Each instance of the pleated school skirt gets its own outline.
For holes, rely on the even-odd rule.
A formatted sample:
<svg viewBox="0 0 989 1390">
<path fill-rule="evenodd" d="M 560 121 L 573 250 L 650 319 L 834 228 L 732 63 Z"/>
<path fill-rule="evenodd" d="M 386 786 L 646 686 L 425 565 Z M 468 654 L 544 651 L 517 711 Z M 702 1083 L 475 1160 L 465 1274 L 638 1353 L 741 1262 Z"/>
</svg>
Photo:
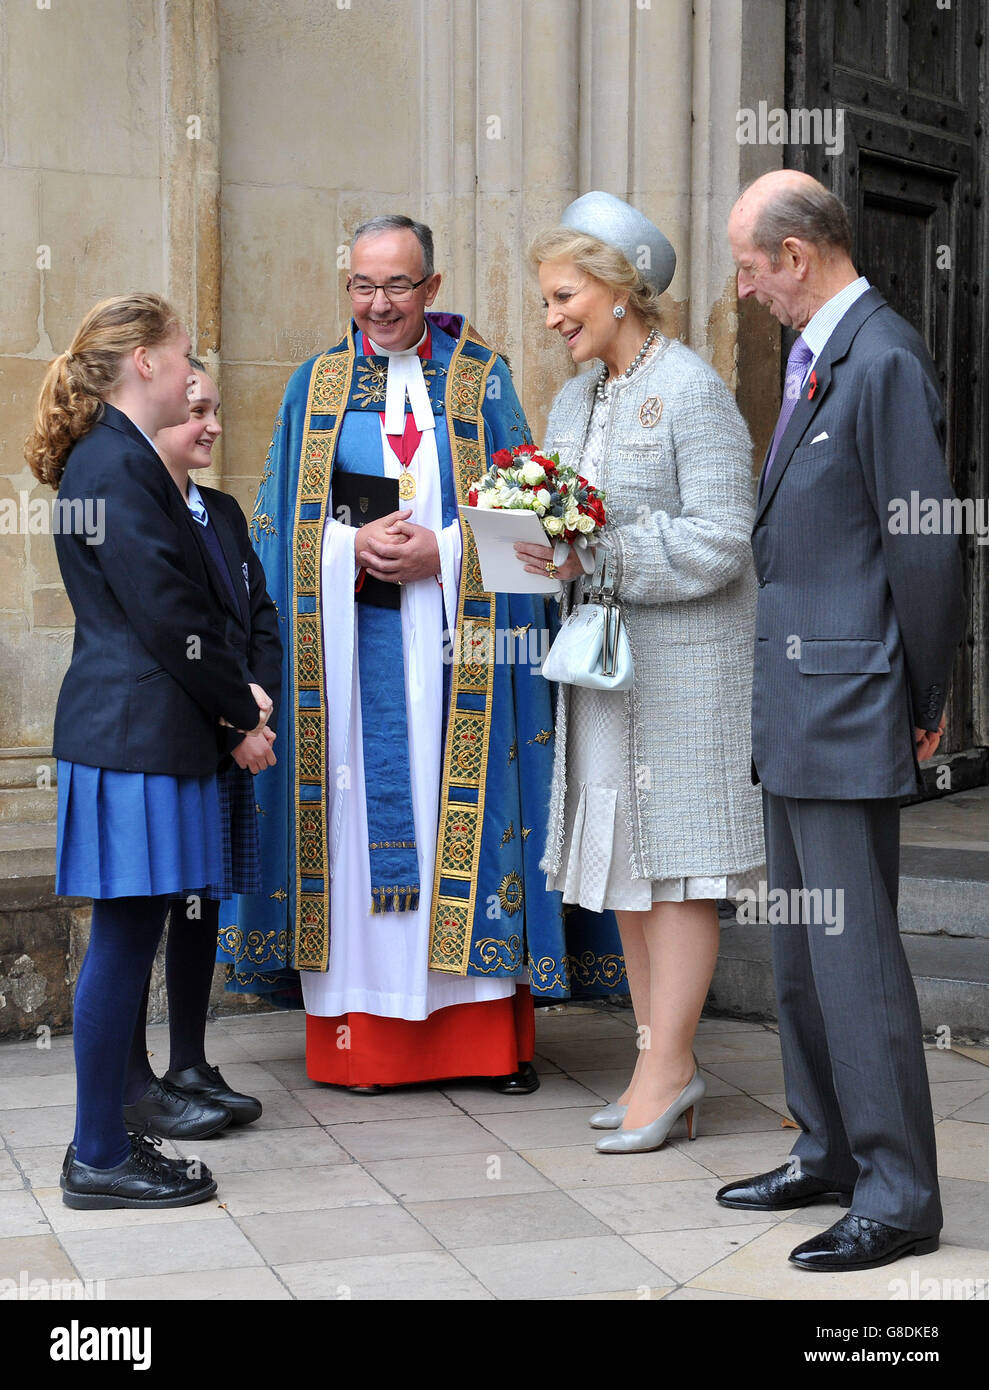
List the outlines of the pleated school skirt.
<svg viewBox="0 0 989 1390">
<path fill-rule="evenodd" d="M 262 891 L 258 812 L 253 786 L 253 774 L 235 764 L 231 765 L 217 776 L 220 812 L 223 873 L 220 882 L 208 884 L 205 896 L 219 900 L 228 899 L 237 894 L 256 894 Z"/>
<path fill-rule="evenodd" d="M 173 895 L 202 891 L 205 884 L 222 885 L 225 877 L 220 806 L 216 775 L 197 777 L 117 771 L 58 760 L 58 805 L 55 891 L 60 895 L 96 898 Z"/>
</svg>

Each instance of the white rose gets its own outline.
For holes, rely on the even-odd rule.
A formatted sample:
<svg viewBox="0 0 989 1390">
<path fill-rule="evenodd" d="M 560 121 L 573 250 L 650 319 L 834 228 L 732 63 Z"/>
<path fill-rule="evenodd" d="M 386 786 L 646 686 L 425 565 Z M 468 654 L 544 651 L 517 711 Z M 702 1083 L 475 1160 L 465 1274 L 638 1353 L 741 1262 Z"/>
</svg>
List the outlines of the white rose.
<svg viewBox="0 0 989 1390">
<path fill-rule="evenodd" d="M 533 485 L 545 481 L 545 472 L 542 466 L 533 460 L 528 460 L 520 470 L 522 477 L 527 484 Z"/>
<path fill-rule="evenodd" d="M 547 488 L 541 488 L 536 491 L 535 495 L 538 502 L 541 506 L 546 507 L 550 505 L 551 501 L 551 494 Z"/>
<path fill-rule="evenodd" d="M 564 529 L 564 522 L 560 517 L 549 516 L 544 519 L 543 524 L 544 528 L 549 535 L 560 535 Z"/>
<path fill-rule="evenodd" d="M 478 492 L 476 507 L 483 509 L 491 509 L 493 504 L 493 495 L 490 489 L 486 489 Z"/>
<path fill-rule="evenodd" d="M 576 524 L 576 528 L 579 532 L 586 533 L 593 531 L 595 527 L 595 523 L 593 518 L 587 515 L 580 515 Z"/>
<path fill-rule="evenodd" d="M 565 511 L 563 518 L 567 529 L 578 529 L 579 514 L 576 509 Z"/>
</svg>

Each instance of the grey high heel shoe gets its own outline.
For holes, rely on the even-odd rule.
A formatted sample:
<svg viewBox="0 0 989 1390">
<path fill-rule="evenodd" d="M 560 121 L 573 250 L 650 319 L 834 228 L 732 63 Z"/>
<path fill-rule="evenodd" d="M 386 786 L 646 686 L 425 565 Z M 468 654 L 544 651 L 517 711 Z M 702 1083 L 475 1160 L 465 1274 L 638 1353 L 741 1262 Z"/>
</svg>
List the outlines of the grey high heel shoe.
<svg viewBox="0 0 989 1390">
<path fill-rule="evenodd" d="M 694 1138 L 694 1126 L 700 1102 L 706 1091 L 705 1083 L 695 1066 L 694 1075 L 669 1108 L 654 1121 L 644 1127 L 628 1130 L 619 1129 L 596 1140 L 595 1149 L 603 1153 L 631 1153 L 652 1151 L 662 1146 L 674 1124 L 681 1114 L 685 1114 L 689 1140 Z"/>
<path fill-rule="evenodd" d="M 628 1107 L 617 1102 L 609 1103 L 603 1110 L 593 1113 L 588 1122 L 591 1128 L 613 1130 L 620 1128 Z"/>
</svg>

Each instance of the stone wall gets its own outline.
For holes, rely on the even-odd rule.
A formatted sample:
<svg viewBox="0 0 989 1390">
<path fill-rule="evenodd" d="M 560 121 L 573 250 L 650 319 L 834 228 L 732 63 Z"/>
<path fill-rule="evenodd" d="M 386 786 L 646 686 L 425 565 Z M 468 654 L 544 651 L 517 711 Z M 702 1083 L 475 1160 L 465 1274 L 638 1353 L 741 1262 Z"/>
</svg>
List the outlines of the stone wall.
<svg viewBox="0 0 989 1390">
<path fill-rule="evenodd" d="M 432 0 L 87 0 L 86 6 L 25 0 L 2 11 L 4 79 L 0 244 L 5 310 L 0 336 L 0 499 L 48 497 L 27 472 L 20 450 L 44 367 L 95 299 L 131 286 L 162 290 L 173 297 L 221 378 L 226 433 L 211 474 L 249 509 L 281 390 L 294 365 L 336 337 L 348 310 L 337 252 L 362 216 L 401 209 L 433 223 L 444 281 L 437 307 L 464 310 L 510 359 L 537 437 L 570 365 L 561 341 L 546 334 L 537 286 L 523 256 L 526 241 L 579 193 L 596 186 L 631 199 L 667 231 L 678 251 L 679 267 L 668 297 L 669 327 L 707 356 L 739 392 L 757 437 L 765 438 L 776 407 L 776 343 L 764 321 L 753 325 L 741 372 L 734 281 L 722 229 L 737 188 L 780 152 L 736 144 L 736 108 L 782 90 L 783 0 Z M 48 534 L 0 536 L 0 748 L 43 748 L 49 743 L 54 700 L 70 649 L 71 619 Z"/>
</svg>

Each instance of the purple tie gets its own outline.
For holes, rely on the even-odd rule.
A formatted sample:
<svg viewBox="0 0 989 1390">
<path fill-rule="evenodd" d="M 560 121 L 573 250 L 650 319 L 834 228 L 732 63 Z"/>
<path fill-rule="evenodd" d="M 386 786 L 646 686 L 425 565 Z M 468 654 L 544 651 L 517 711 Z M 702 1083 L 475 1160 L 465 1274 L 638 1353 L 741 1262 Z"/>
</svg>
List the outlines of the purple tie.
<svg viewBox="0 0 989 1390">
<path fill-rule="evenodd" d="M 798 336 L 791 348 L 788 358 L 781 409 L 772 440 L 770 452 L 763 474 L 760 491 L 764 488 L 774 461 L 779 445 L 800 396 L 804 376 L 814 354 L 803 338 Z"/>
</svg>

